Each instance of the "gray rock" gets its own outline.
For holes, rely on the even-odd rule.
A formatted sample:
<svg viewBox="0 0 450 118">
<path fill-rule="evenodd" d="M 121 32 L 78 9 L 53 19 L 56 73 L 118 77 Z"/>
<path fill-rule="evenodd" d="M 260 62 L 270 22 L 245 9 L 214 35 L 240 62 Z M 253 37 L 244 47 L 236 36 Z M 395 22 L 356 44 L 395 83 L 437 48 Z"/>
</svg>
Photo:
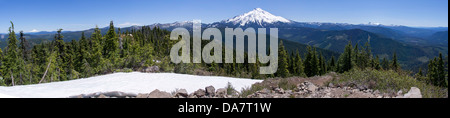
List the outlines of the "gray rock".
<svg viewBox="0 0 450 118">
<path fill-rule="evenodd" d="M 215 94 L 215 88 L 212 86 L 207 86 L 209 87 L 205 87 L 206 93 L 205 95 L 208 96 L 213 97 Z"/>
<path fill-rule="evenodd" d="M 281 87 L 279 93 L 282 94 L 286 93 L 284 92 L 286 91 L 282 88 Z"/>
<path fill-rule="evenodd" d="M 101 94 L 96 98 L 106 98 L 108 97 L 103 94 Z"/>
<path fill-rule="evenodd" d="M 379 90 L 376 90 L 372 93 L 375 94 L 380 94 Z"/>
<path fill-rule="evenodd" d="M 279 94 L 283 94 L 284 93 L 284 89 L 282 88 L 275 88 L 274 91 Z"/>
<path fill-rule="evenodd" d="M 192 94 L 189 94 L 187 98 L 197 98 L 196 94 L 195 96 L 194 93 L 190 93 Z"/>
<path fill-rule="evenodd" d="M 108 92 L 102 93 L 107 96 L 118 97 L 124 97 L 125 96 L 122 92 L 116 91 L 111 91 L 113 92 Z"/>
<path fill-rule="evenodd" d="M 201 97 L 205 96 L 206 94 L 205 90 L 201 89 L 200 89 L 196 91 L 195 90 L 194 95 L 200 98 Z"/>
<path fill-rule="evenodd" d="M 261 90 L 260 89 L 259 93 L 266 94 L 270 93 L 270 90 L 266 88 L 265 88 Z"/>
<path fill-rule="evenodd" d="M 150 67 L 145 68 L 141 71 L 149 73 L 159 72 L 160 70 L 161 69 L 157 66 L 152 66 Z"/>
<path fill-rule="evenodd" d="M 285 93 L 290 94 L 294 93 L 293 92 L 292 90 L 286 90 Z"/>
<path fill-rule="evenodd" d="M 188 93 L 186 89 L 178 89 L 175 94 L 175 97 L 182 97 L 183 98 L 188 97 Z"/>
<path fill-rule="evenodd" d="M 312 83 L 310 82 L 306 82 L 304 83 L 308 83 L 304 85 L 306 85 L 308 90 L 312 92 L 314 92 L 319 88 Z"/>
<path fill-rule="evenodd" d="M 402 96 L 403 95 L 403 91 L 401 90 L 400 90 L 396 93 L 398 97 L 399 96 Z"/>
<path fill-rule="evenodd" d="M 227 89 L 223 88 L 219 88 L 218 90 L 217 88 L 216 95 L 214 96 L 219 97 L 226 97 L 227 93 Z"/>
<path fill-rule="evenodd" d="M 408 91 L 409 92 L 405 94 L 404 97 L 405 98 L 422 98 L 422 96 L 419 88 L 415 87 L 410 87 L 412 88 Z"/>
<path fill-rule="evenodd" d="M 358 85 L 358 89 L 361 91 L 367 90 L 369 88 L 367 86 L 363 85 L 359 86 Z"/>
<path fill-rule="evenodd" d="M 148 98 L 171 98 L 172 96 L 170 93 L 162 91 L 160 91 L 157 89 L 155 90 L 150 93 L 149 92 Z"/>
<path fill-rule="evenodd" d="M 137 95 L 136 98 L 148 98 L 148 95 L 150 94 L 141 94 L 141 93 Z"/>
<path fill-rule="evenodd" d="M 333 83 L 329 83 L 328 86 L 329 87 L 334 87 Z"/>
</svg>

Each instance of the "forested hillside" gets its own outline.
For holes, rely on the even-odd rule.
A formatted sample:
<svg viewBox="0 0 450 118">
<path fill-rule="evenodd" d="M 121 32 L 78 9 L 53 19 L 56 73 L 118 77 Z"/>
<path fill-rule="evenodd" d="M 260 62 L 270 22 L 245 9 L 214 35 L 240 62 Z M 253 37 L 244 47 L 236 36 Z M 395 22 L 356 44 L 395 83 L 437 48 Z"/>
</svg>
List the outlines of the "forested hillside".
<svg viewBox="0 0 450 118">
<path fill-rule="evenodd" d="M 0 84 L 4 86 L 9 86 L 31 84 L 77 79 L 110 73 L 124 71 L 141 71 L 153 66 L 160 68 L 159 71 L 180 73 L 195 74 L 208 72 L 214 75 L 261 79 L 275 77 L 282 77 L 301 76 L 308 77 L 325 74 L 329 72 L 337 72 L 342 73 L 347 72 L 353 69 L 369 69 L 385 71 L 392 71 L 409 76 L 408 70 L 403 70 L 398 60 L 403 55 L 398 55 L 395 51 L 390 55 L 390 59 L 374 55 L 372 50 L 371 43 L 367 42 L 363 45 L 355 44 L 352 40 L 348 41 L 340 55 L 338 55 L 334 52 L 327 51 L 304 45 L 297 45 L 292 42 L 280 40 L 278 52 L 279 53 L 278 70 L 275 74 L 267 75 L 263 75 L 259 74 L 259 67 L 268 64 L 256 63 L 248 63 L 246 55 L 245 58 L 245 63 L 219 63 L 183 64 L 185 63 L 175 64 L 170 61 L 169 55 L 171 47 L 178 41 L 169 40 L 169 36 L 170 32 L 156 27 L 150 27 L 144 26 L 138 29 L 123 30 L 115 28 L 112 21 L 109 28 L 104 36 L 99 28 L 95 28 L 88 38 L 84 32 L 82 32 L 79 40 L 64 41 L 65 37 L 61 34 L 62 29 L 58 30 L 54 36 L 54 40 L 46 42 L 42 42 L 31 47 L 30 42 L 25 38 L 23 33 L 19 33 L 18 38 L 14 30 L 14 25 L 12 22 L 9 31 L 7 47 L 1 52 L 1 67 L 0 71 L 1 75 Z M 444 70 L 448 69 L 448 63 L 444 63 L 444 59 L 449 59 L 441 55 L 432 60 L 429 66 L 430 70 L 416 75 L 416 79 L 425 83 L 432 84 L 436 86 L 447 87 L 448 79 L 448 73 Z M 202 41 L 202 47 L 206 45 L 210 41 Z"/>
</svg>

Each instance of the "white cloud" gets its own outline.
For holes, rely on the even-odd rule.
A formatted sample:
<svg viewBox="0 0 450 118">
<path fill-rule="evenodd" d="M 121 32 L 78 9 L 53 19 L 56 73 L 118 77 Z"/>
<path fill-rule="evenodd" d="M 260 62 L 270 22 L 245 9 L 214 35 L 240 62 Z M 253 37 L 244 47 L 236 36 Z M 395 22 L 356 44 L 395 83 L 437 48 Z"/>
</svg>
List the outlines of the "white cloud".
<svg viewBox="0 0 450 118">
<path fill-rule="evenodd" d="M 135 23 L 125 22 L 126 23 L 118 24 L 119 27 L 125 27 L 129 26 L 140 25 L 139 23 Z"/>
<path fill-rule="evenodd" d="M 36 29 L 34 29 L 29 32 L 35 33 L 36 32 L 40 32 Z"/>
</svg>

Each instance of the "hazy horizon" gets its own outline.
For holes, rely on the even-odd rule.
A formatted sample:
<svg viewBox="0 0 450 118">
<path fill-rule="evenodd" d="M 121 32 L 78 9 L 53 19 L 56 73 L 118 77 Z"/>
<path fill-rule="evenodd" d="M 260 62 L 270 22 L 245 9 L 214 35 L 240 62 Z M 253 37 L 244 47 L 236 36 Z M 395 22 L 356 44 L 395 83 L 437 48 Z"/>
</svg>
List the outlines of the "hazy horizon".
<svg viewBox="0 0 450 118">
<path fill-rule="evenodd" d="M 384 0 L 371 1 L 351 0 L 344 0 L 340 1 L 332 0 L 299 1 L 295 0 L 268 1 L 264 0 L 260 1 L 251 0 L 247 1 L 229 1 L 225 2 L 217 1 L 207 1 L 203 0 L 195 1 L 148 1 L 136 0 L 126 1 L 110 0 L 106 1 L 68 0 L 63 1 L 51 0 L 34 1 L 28 0 L 0 0 L 1 3 L 6 5 L 0 8 L 2 16 L 0 19 L 0 33 L 6 33 L 10 25 L 9 21 L 13 21 L 15 25 L 16 31 L 32 32 L 51 31 L 61 28 L 65 31 L 78 31 L 93 28 L 97 25 L 100 27 L 105 27 L 109 25 L 109 21 L 114 21 L 116 27 L 126 27 L 134 25 L 150 25 L 156 23 L 171 23 L 179 21 L 190 21 L 194 19 L 200 19 L 204 23 L 212 23 L 231 18 L 235 16 L 243 14 L 257 8 L 261 8 L 275 15 L 299 22 L 316 22 L 357 24 L 378 23 L 385 25 L 399 25 L 413 27 L 448 27 L 448 0 L 398 0 L 394 1 Z"/>
</svg>

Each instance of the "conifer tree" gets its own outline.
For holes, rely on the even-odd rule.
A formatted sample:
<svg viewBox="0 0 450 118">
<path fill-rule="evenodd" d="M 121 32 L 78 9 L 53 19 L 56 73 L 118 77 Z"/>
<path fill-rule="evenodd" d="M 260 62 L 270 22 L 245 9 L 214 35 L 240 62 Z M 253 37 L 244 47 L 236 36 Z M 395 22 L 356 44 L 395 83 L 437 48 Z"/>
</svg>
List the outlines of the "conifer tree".
<svg viewBox="0 0 450 118">
<path fill-rule="evenodd" d="M 6 48 L 5 56 L 2 64 L 4 64 L 2 72 L 4 72 L 2 74 L 4 78 L 9 78 L 9 82 L 8 80 L 5 84 L 10 85 L 15 85 L 17 81 L 13 79 L 17 79 L 19 71 L 18 65 L 21 63 L 20 57 L 18 52 L 17 41 L 18 43 L 14 29 L 14 25 L 11 21 L 11 27 L 9 28 L 8 41 L 8 45 Z"/>
<path fill-rule="evenodd" d="M 103 48 L 101 44 L 102 38 L 101 32 L 99 28 L 97 26 L 91 36 L 92 46 L 90 61 L 87 62 L 90 62 L 90 66 L 93 68 L 94 72 L 93 72 L 94 74 L 103 71 L 101 66 L 105 64 L 103 64 L 102 52 Z"/>
<path fill-rule="evenodd" d="M 345 53 L 341 54 L 342 58 L 342 63 L 343 63 L 342 65 L 341 72 L 344 72 L 352 69 L 354 64 L 353 58 L 351 57 L 353 57 L 352 48 L 351 42 L 349 42 L 349 44 L 345 47 L 344 52 Z"/>
<path fill-rule="evenodd" d="M 104 37 L 105 41 L 105 45 L 103 49 L 103 55 L 105 59 L 107 65 L 106 66 L 107 69 L 109 69 L 119 66 L 117 65 L 119 60 L 118 57 L 119 57 L 118 52 L 119 47 L 117 35 L 115 31 L 114 25 L 112 20 L 111 20 L 109 29 L 107 33 Z M 110 69 L 109 71 L 111 71 Z"/>
<path fill-rule="evenodd" d="M 390 66 L 388 61 L 387 61 L 386 57 L 384 57 L 381 63 L 382 68 L 385 70 L 389 70 L 390 69 L 389 65 Z"/>
<path fill-rule="evenodd" d="M 375 63 L 375 61 L 373 61 L 373 58 L 370 45 L 369 42 L 366 42 L 365 44 L 364 57 L 363 59 L 366 63 L 361 64 L 365 67 L 364 68 L 369 66 L 374 67 Z M 368 65 L 369 64 L 371 65 Z"/>
<path fill-rule="evenodd" d="M 277 75 L 281 77 L 287 77 L 289 73 L 288 66 L 288 56 L 287 51 L 286 51 L 282 41 L 280 41 L 278 55 L 279 55 L 278 58 L 278 66 Z"/>
<path fill-rule="evenodd" d="M 390 65 L 391 69 L 392 69 L 396 71 L 399 71 L 400 70 L 400 66 L 397 60 L 397 56 L 395 52 L 394 52 L 392 61 L 391 62 L 391 67 Z"/>
<path fill-rule="evenodd" d="M 252 64 L 251 63 L 251 67 L 250 71 L 252 75 L 252 78 L 256 79 L 260 78 L 259 75 L 259 66 L 260 68 L 259 58 L 256 58 L 256 63 Z M 257 55 L 256 57 L 258 57 Z"/>
<path fill-rule="evenodd" d="M 78 43 L 79 43 L 78 46 L 79 47 L 75 50 L 75 54 L 74 55 L 76 56 L 75 61 L 75 67 L 74 65 L 75 70 L 81 73 L 85 72 L 81 68 L 84 62 L 83 63 L 84 58 L 85 60 L 88 54 L 87 50 L 88 44 L 86 39 L 85 36 L 84 32 L 82 32 L 81 37 Z"/>
<path fill-rule="evenodd" d="M 418 77 L 422 77 L 423 75 L 422 71 L 422 67 L 420 67 L 418 72 L 417 75 Z"/>
<path fill-rule="evenodd" d="M 298 51 L 299 50 L 297 50 L 295 58 L 296 60 L 295 64 L 297 65 L 295 65 L 296 69 L 295 67 L 296 73 L 295 71 L 296 75 L 301 76 L 306 76 L 304 70 L 303 62 L 301 57 Z"/>
<path fill-rule="evenodd" d="M 312 63 L 311 61 L 312 67 L 312 74 L 311 76 L 319 75 L 320 74 L 320 70 L 319 59 L 315 46 L 313 49 L 312 56 Z"/>
<path fill-rule="evenodd" d="M 319 58 L 319 68 L 320 66 L 319 71 L 319 75 L 322 75 L 326 73 L 326 69 L 325 66 L 326 68 L 325 64 L 325 60 L 322 54 L 323 53 L 320 53 Z"/>
<path fill-rule="evenodd" d="M 335 58 L 336 57 L 332 56 L 330 61 L 329 64 L 329 68 L 327 68 L 331 71 L 336 71 L 336 63 Z"/>
<path fill-rule="evenodd" d="M 22 56 L 22 58 L 25 60 L 23 61 L 28 61 L 30 57 L 29 47 L 30 45 L 24 36 L 24 34 L 22 30 L 20 33 L 20 46 L 19 46 Z"/>
<path fill-rule="evenodd" d="M 323 71 L 322 75 L 327 73 L 328 71 L 328 69 L 325 57 L 322 55 L 322 54 L 321 52 L 322 63 L 322 67 L 320 67 L 324 69 L 321 71 Z"/>
<path fill-rule="evenodd" d="M 381 69 L 380 64 L 380 60 L 378 54 L 374 60 L 373 58 L 373 67 L 371 67 L 377 70 L 380 70 Z"/>
<path fill-rule="evenodd" d="M 305 73 L 308 77 L 313 76 L 314 76 L 314 73 L 312 67 L 313 69 L 312 59 L 313 61 L 313 54 L 312 50 L 310 46 L 307 47 L 306 57 L 304 62 L 305 70 L 304 68 Z"/>
<path fill-rule="evenodd" d="M 4 57 L 3 56 L 3 52 L 1 48 L 0 49 L 0 79 L 1 77 L 0 82 L 0 86 L 6 86 L 5 79 L 4 81 L 3 74 L 4 76 L 3 69 L 5 68 L 3 62 Z"/>
<path fill-rule="evenodd" d="M 51 63 L 55 65 L 55 73 L 58 74 L 54 77 L 56 78 L 52 78 L 52 81 L 63 81 L 68 79 L 66 75 L 68 72 L 65 67 L 68 67 L 69 57 L 70 55 L 67 54 L 67 49 L 64 42 L 62 32 L 63 29 L 58 29 L 57 33 L 56 33 L 54 38 L 55 44 L 56 44 L 54 48 L 57 54 L 57 56 L 55 60 L 57 62 L 53 62 Z"/>
<path fill-rule="evenodd" d="M 440 53 L 436 64 L 437 65 L 436 69 L 437 69 L 436 75 L 437 73 L 437 79 L 436 79 L 437 81 L 436 82 L 438 86 L 446 86 L 445 83 L 446 85 L 445 80 L 445 75 L 444 64 L 442 56 L 442 53 Z"/>
<path fill-rule="evenodd" d="M 353 50 L 354 51 L 349 53 L 351 53 L 351 59 L 353 64 L 357 67 L 361 67 L 361 62 L 360 58 L 361 58 L 359 50 L 359 46 L 357 42 Z M 350 45 L 351 47 L 351 42 Z"/>
<path fill-rule="evenodd" d="M 436 85 L 437 75 L 437 71 L 436 58 L 432 59 L 429 61 L 428 67 L 427 76 L 429 80 L 429 82 L 430 82 Z"/>
</svg>

